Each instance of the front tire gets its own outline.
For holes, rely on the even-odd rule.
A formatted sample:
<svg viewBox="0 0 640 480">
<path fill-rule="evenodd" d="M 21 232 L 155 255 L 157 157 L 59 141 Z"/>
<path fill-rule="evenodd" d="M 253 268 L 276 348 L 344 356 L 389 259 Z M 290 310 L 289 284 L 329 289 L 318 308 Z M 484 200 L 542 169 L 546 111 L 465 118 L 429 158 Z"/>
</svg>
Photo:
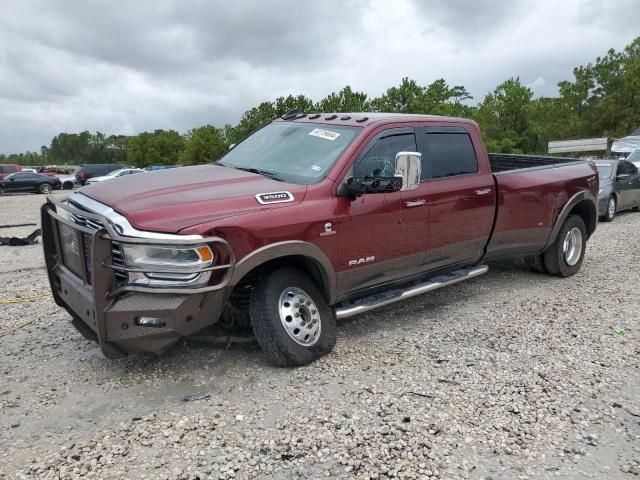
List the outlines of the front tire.
<svg viewBox="0 0 640 480">
<path fill-rule="evenodd" d="M 332 350 L 336 342 L 337 333 L 335 317 L 315 283 L 307 276 L 300 271 L 292 268 L 282 268 L 272 272 L 260 280 L 252 293 L 250 304 L 250 317 L 256 340 L 268 358 L 270 362 L 279 367 L 290 367 L 306 365 Z"/>
<path fill-rule="evenodd" d="M 51 185 L 47 183 L 41 183 L 38 188 L 38 192 L 41 194 L 48 194 L 52 192 L 52 190 L 53 190 Z"/>
<path fill-rule="evenodd" d="M 584 257 L 587 236 L 585 224 L 581 217 L 574 215 L 568 217 L 560 230 L 556 239 L 553 243 L 543 254 L 544 265 L 549 273 L 556 276 L 567 277 L 574 275 L 579 271 Z"/>
<path fill-rule="evenodd" d="M 607 209 L 605 214 L 602 219 L 603 221 L 607 222 L 611 222 L 614 218 L 616 213 L 617 205 L 616 197 L 612 195 L 608 200 L 607 205 Z"/>
</svg>

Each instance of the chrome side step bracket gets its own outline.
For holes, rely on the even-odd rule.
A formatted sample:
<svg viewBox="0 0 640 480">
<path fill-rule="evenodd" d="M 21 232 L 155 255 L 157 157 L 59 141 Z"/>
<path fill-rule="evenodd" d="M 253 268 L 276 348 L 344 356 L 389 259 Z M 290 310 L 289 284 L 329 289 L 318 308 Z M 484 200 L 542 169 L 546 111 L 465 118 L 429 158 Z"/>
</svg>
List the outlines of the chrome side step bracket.
<svg viewBox="0 0 640 480">
<path fill-rule="evenodd" d="M 425 293 L 466 280 L 482 275 L 488 271 L 488 266 L 484 265 L 479 265 L 472 267 L 464 268 L 431 278 L 426 281 L 415 283 L 403 288 L 398 288 L 387 291 L 340 304 L 335 310 L 336 318 L 341 319 L 353 316 Z"/>
</svg>

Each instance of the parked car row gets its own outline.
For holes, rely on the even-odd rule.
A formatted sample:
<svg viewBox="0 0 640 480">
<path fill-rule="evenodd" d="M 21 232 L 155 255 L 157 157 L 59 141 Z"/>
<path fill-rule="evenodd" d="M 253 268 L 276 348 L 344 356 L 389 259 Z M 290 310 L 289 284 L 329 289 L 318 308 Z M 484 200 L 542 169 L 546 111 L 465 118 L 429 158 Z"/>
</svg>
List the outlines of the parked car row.
<svg viewBox="0 0 640 480">
<path fill-rule="evenodd" d="M 175 166 L 153 165 L 143 169 L 128 167 L 121 164 L 88 164 L 79 166 L 72 175 L 61 175 L 57 177 L 51 172 L 39 172 L 32 168 L 24 168 L 16 164 L 0 164 L 0 193 L 7 192 L 31 192 L 48 193 L 55 189 L 70 190 L 77 186 L 82 186 L 134 174 L 176 168 Z M 47 180 L 40 178 L 44 176 Z"/>
<path fill-rule="evenodd" d="M 2 164 L 0 168 L 0 193 L 9 192 L 26 192 L 49 193 L 56 189 L 72 190 L 77 184 L 81 186 L 148 171 L 156 171 L 177 167 L 156 165 L 147 167 L 143 169 L 126 167 L 120 164 L 92 164 L 82 165 L 71 175 L 53 177 L 48 174 L 37 173 L 35 169 L 25 168 L 12 164 Z M 600 188 L 598 196 L 598 216 L 602 221 L 611 222 L 617 213 L 626 210 L 640 211 L 640 150 L 637 150 L 626 159 L 604 160 L 597 160 L 596 164 L 600 179 Z"/>
</svg>

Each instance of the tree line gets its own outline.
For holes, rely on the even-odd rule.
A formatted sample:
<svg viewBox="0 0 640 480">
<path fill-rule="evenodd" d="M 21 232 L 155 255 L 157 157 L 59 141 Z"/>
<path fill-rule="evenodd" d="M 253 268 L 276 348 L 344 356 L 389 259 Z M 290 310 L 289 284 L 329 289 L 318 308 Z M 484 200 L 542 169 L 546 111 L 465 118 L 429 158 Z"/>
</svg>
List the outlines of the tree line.
<svg viewBox="0 0 640 480">
<path fill-rule="evenodd" d="M 245 112 L 238 124 L 219 127 L 208 125 L 197 127 L 183 134 L 173 130 L 157 130 L 132 136 L 109 135 L 99 132 L 61 133 L 53 138 L 49 146 L 41 146 L 41 151 L 7 155 L 0 154 L 0 163 L 18 163 L 26 165 L 101 163 L 124 163 L 139 167 L 151 165 L 192 165 L 215 161 L 227 151 L 230 145 L 241 141 L 253 132 L 294 108 L 310 113 L 319 112 L 378 112 L 415 113 L 466 117 L 476 120 L 481 127 L 488 150 L 496 152 L 513 153 L 546 153 L 548 141 L 589 137 L 621 137 L 640 126 L 640 36 L 621 51 L 610 50 L 592 63 L 573 69 L 573 80 L 558 83 L 558 96 L 534 98 L 533 92 L 516 77 L 507 79 L 475 105 L 470 104 L 473 98 L 464 86 L 451 86 L 443 78 L 424 86 L 409 78 L 403 78 L 400 84 L 387 89 L 380 97 L 372 98 L 347 86 L 316 102 L 304 95 L 291 95 L 263 102 Z"/>
</svg>

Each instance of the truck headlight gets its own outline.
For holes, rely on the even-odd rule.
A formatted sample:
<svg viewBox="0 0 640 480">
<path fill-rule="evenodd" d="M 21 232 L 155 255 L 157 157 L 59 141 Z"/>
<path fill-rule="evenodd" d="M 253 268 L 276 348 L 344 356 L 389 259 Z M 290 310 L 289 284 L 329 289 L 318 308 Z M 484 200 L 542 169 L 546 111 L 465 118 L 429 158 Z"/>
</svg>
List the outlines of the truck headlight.
<svg viewBox="0 0 640 480">
<path fill-rule="evenodd" d="M 208 245 L 192 246 L 164 246 L 133 244 L 122 244 L 123 259 L 126 266 L 138 267 L 147 271 L 143 272 L 129 272 L 129 283 L 136 285 L 163 286 L 188 286 L 205 283 L 209 280 L 211 272 L 202 270 L 212 266 L 216 256 Z M 154 268 L 161 269 L 168 269 L 175 268 L 183 270 L 183 272 L 153 272 Z M 190 270 L 186 274 L 184 270 Z"/>
</svg>

